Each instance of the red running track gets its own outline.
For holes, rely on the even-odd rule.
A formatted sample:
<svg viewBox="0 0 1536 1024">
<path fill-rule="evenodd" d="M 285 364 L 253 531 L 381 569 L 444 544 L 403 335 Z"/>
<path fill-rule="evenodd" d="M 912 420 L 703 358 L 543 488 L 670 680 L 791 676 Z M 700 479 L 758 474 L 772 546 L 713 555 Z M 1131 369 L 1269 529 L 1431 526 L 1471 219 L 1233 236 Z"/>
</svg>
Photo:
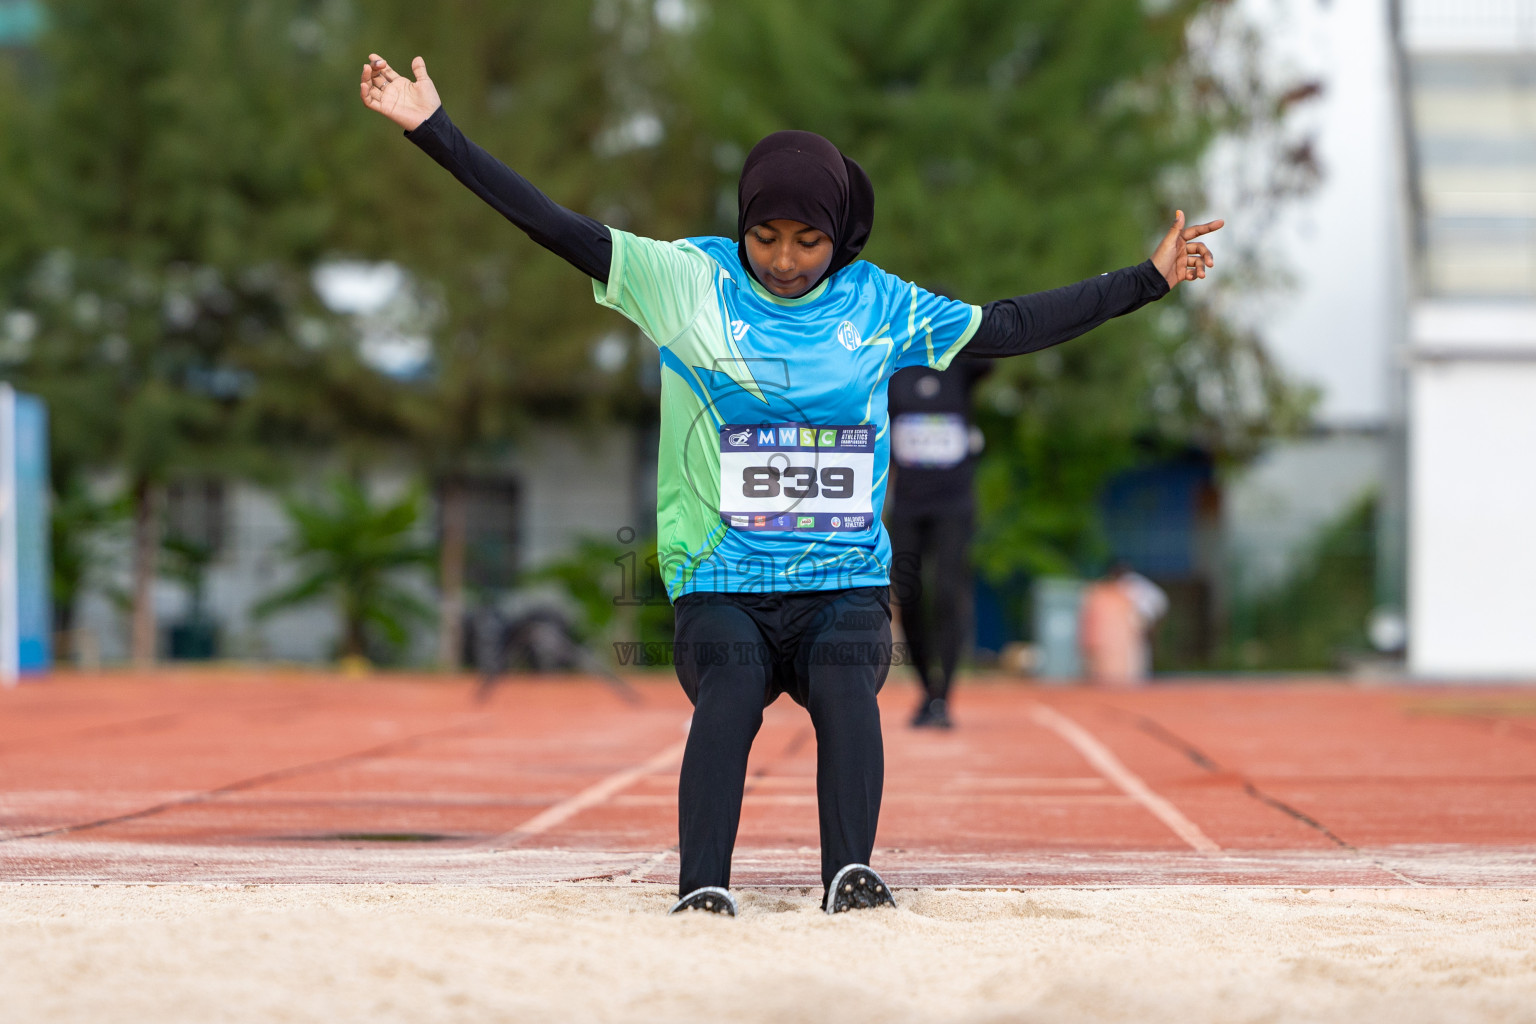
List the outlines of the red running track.
<svg viewBox="0 0 1536 1024">
<path fill-rule="evenodd" d="M 631 707 L 600 683 L 577 678 L 509 681 L 479 706 L 466 679 L 421 677 L 348 680 L 319 674 L 221 670 L 89 677 L 67 675 L 0 693 L 0 881 L 183 882 L 425 881 L 500 884 L 676 880 L 675 787 L 688 704 L 671 678 L 636 678 L 643 702 Z M 1305 886 L 1536 885 L 1536 688 L 1353 687 L 1336 682 L 1160 684 L 1135 692 L 1051 689 L 983 679 L 961 686 L 954 732 L 911 731 L 904 723 L 915 697 L 910 686 L 894 680 L 883 696 L 888 772 L 876 863 L 894 884 L 947 886 L 1233 884 Z M 769 709 L 753 755 L 733 882 L 748 885 L 817 885 L 814 740 L 806 713 L 784 698 Z"/>
</svg>

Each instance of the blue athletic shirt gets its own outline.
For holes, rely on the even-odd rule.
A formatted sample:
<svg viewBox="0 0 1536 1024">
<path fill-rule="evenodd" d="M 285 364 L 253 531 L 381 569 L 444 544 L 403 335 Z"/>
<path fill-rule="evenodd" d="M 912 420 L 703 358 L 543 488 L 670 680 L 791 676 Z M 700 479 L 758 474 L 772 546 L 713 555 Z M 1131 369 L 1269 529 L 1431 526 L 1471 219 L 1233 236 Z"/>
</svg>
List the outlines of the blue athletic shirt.
<svg viewBox="0 0 1536 1024">
<path fill-rule="evenodd" d="M 943 370 L 977 330 L 983 315 L 979 307 L 936 295 L 861 260 L 852 263 L 798 299 L 772 295 L 741 266 L 735 242 L 716 236 L 664 242 L 612 229 L 613 254 L 607 282 L 594 281 L 595 300 L 628 316 L 659 347 L 662 372 L 661 430 L 658 463 L 658 558 L 670 598 L 693 592 L 761 593 L 888 585 L 891 548 L 880 519 L 888 477 L 889 444 L 887 382 L 901 368 L 920 365 Z"/>
</svg>

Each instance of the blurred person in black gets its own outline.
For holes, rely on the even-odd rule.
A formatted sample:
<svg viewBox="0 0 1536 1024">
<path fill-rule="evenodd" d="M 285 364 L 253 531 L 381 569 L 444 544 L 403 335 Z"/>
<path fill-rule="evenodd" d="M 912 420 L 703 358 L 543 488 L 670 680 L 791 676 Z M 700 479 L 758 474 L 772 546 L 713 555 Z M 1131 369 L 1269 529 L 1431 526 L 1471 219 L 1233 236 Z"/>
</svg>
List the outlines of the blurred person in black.
<svg viewBox="0 0 1536 1024">
<path fill-rule="evenodd" d="M 892 579 L 911 662 L 919 674 L 924 696 L 911 723 L 915 727 L 951 728 L 948 702 L 955 671 L 971 625 L 971 575 L 968 555 L 974 520 L 973 471 L 983 438 L 971 420 L 971 395 L 977 383 L 993 369 L 990 361 L 961 355 L 944 372 L 917 366 L 899 371 L 890 380 L 888 402 L 892 433 L 892 460 L 895 465 L 890 504 L 889 530 L 893 548 Z M 925 606 L 924 569 L 933 581 Z"/>
</svg>

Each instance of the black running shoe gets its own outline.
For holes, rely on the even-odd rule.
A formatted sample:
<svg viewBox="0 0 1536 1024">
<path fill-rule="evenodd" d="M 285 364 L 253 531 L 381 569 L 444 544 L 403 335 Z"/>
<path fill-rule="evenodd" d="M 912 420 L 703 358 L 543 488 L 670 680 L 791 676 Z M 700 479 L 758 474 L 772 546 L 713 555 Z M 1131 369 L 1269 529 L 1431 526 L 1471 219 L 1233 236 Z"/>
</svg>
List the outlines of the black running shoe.
<svg viewBox="0 0 1536 1024">
<path fill-rule="evenodd" d="M 941 697 L 930 702 L 930 713 L 928 727 L 947 730 L 953 728 L 953 724 L 948 714 L 947 701 Z"/>
<path fill-rule="evenodd" d="M 824 907 L 826 913 L 835 914 L 851 910 L 872 908 L 886 906 L 895 907 L 895 902 L 889 888 L 874 870 L 864 864 L 850 864 L 841 869 L 834 878 L 829 888 Z"/>
<path fill-rule="evenodd" d="M 916 713 L 911 723 L 914 728 L 927 728 L 950 729 L 953 725 L 947 710 L 947 702 L 941 698 L 935 698 L 930 700 L 925 700 Z"/>
<path fill-rule="evenodd" d="M 737 905 L 733 897 L 724 888 L 709 886 L 696 889 L 677 901 L 667 913 L 674 914 L 684 911 L 695 910 L 735 917 L 737 913 Z"/>
</svg>

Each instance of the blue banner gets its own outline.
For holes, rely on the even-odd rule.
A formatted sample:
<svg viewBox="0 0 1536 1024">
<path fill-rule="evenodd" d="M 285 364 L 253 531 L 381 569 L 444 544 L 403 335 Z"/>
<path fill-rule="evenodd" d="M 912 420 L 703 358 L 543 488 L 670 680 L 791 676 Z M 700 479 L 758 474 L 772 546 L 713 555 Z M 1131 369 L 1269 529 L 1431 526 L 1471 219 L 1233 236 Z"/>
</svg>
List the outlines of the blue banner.
<svg viewBox="0 0 1536 1024">
<path fill-rule="evenodd" d="M 52 624 L 47 407 L 38 397 L 18 393 L 15 399 L 14 442 L 16 528 L 16 585 L 18 668 L 24 673 L 50 669 Z"/>
</svg>

